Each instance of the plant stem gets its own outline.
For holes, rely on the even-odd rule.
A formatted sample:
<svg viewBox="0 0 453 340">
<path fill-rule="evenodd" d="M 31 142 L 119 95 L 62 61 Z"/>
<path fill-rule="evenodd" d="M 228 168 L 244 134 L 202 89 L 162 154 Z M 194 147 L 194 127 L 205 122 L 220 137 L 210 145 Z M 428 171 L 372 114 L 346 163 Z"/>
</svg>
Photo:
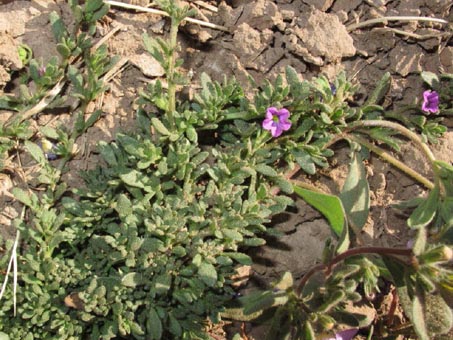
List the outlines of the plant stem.
<svg viewBox="0 0 453 340">
<path fill-rule="evenodd" d="M 423 185 L 430 190 L 434 188 L 434 184 L 428 179 L 422 175 L 395 158 L 381 148 L 375 145 L 356 135 L 345 135 L 345 138 L 348 138 L 364 146 L 369 149 L 375 153 L 380 157 L 400 170 L 419 182 Z"/>
<path fill-rule="evenodd" d="M 168 101 L 167 116 L 170 124 L 173 129 L 175 126 L 175 121 L 173 115 L 176 109 L 176 95 L 175 72 L 176 55 L 177 43 L 177 37 L 178 29 L 180 21 L 173 17 L 171 19 L 170 37 L 169 40 L 171 52 L 168 68 Z"/>
<path fill-rule="evenodd" d="M 303 288 L 310 278 L 314 274 L 318 271 L 322 270 L 326 270 L 326 276 L 331 272 L 333 266 L 349 257 L 358 255 L 369 254 L 374 254 L 392 256 L 400 256 L 413 257 L 414 255 L 412 249 L 408 248 L 399 248 L 375 247 L 362 247 L 358 248 L 350 249 L 340 254 L 335 257 L 327 264 L 320 264 L 310 269 L 302 278 L 297 288 L 296 292 L 299 296 L 301 293 Z"/>
<path fill-rule="evenodd" d="M 343 134 L 336 137 L 340 139 L 344 138 L 345 134 L 349 132 L 367 127 L 379 127 L 388 128 L 396 131 L 410 140 L 417 146 L 419 150 L 423 152 L 430 163 L 434 174 L 434 186 L 441 184 L 438 166 L 435 157 L 432 152 L 429 148 L 420 138 L 417 134 L 408 129 L 402 125 L 394 122 L 382 120 L 365 120 L 352 123 L 348 128 L 343 131 Z"/>
<path fill-rule="evenodd" d="M 448 24 L 448 21 L 441 19 L 429 17 L 409 16 L 390 16 L 388 17 L 384 17 L 371 19 L 366 21 L 355 24 L 349 25 L 347 28 L 348 32 L 355 30 L 355 29 L 370 25 L 379 23 L 383 23 L 386 24 L 388 20 L 389 21 L 399 21 L 403 22 L 412 21 L 422 21 L 435 22 L 443 24 Z"/>
</svg>

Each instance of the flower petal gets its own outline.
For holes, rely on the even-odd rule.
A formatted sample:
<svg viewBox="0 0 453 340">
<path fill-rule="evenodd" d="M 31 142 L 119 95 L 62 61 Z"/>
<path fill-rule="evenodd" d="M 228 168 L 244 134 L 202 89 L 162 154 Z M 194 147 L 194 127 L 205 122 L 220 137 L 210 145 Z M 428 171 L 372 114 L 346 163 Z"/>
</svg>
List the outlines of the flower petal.
<svg viewBox="0 0 453 340">
<path fill-rule="evenodd" d="M 336 333 L 336 340 L 352 340 L 357 333 L 358 333 L 358 329 L 347 329 Z"/>
<path fill-rule="evenodd" d="M 266 111 L 266 115 L 270 114 L 274 116 L 274 115 L 278 115 L 279 111 L 276 107 L 269 107 Z"/>
</svg>

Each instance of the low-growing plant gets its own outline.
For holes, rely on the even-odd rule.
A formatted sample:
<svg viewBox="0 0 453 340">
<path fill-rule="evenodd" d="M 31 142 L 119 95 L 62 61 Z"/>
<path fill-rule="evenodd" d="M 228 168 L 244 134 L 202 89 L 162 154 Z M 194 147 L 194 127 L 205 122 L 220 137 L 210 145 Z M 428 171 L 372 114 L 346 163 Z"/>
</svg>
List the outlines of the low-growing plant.
<svg viewBox="0 0 453 340">
<path fill-rule="evenodd" d="M 144 46 L 165 70 L 166 86 L 160 81 L 150 84 L 138 97 L 137 128 L 135 132 L 118 134 L 114 143 L 100 142 L 98 149 L 104 165 L 82 174 L 86 186 L 69 191 L 60 177 L 73 153 L 75 140 L 93 124 L 100 114 L 97 110 L 85 121 L 84 115 L 88 105 L 105 87 L 100 78 L 111 64 L 105 49 L 91 50 L 95 24 L 107 10 L 100 0 L 87 0 L 83 6 L 70 1 L 76 23 L 72 33 L 68 32 L 59 18 L 53 13 L 51 20 L 59 42 L 58 49 L 64 60 L 60 75 L 69 79 L 80 104 L 73 131 L 45 128 L 40 132 L 58 145 L 43 144 L 44 151 L 25 134 L 23 145 L 41 168 L 38 183 L 42 192 L 15 188 L 13 193 L 26 209 L 26 214 L 14 222 L 24 242 L 18 251 L 17 243 L 7 242 L 6 249 L 12 251 L 18 264 L 17 283 L 4 291 L 0 313 L 0 337 L 14 339 L 207 339 L 206 324 L 226 318 L 250 320 L 269 308 L 273 317 L 268 339 L 313 339 L 322 332 L 334 332 L 340 320 L 354 331 L 369 323 L 359 315 L 352 315 L 346 307 L 376 293 L 383 278 L 396 286 L 403 306 L 420 338 L 428 339 L 429 334 L 442 334 L 452 327 L 451 311 L 437 290 L 452 290 L 451 273 L 447 265 L 451 257 L 450 241 L 452 182 L 453 170 L 450 165 L 436 160 L 416 133 L 399 124 L 386 120 L 386 113 L 380 103 L 388 88 L 390 77 L 386 75 L 363 106 L 349 104 L 356 87 L 342 73 L 331 83 L 323 75 L 310 82 L 301 80 L 296 71 L 290 67 L 272 83 L 268 81 L 247 100 L 241 85 L 231 78 L 218 83 L 205 74 L 201 75 L 201 89 L 192 102 L 180 100 L 176 92 L 189 82 L 179 71 L 177 36 L 179 24 L 193 12 L 168 0 L 155 1 L 171 17 L 169 41 L 144 37 Z M 294 193 L 322 212 L 332 227 L 332 238 L 326 242 L 323 262 L 308 272 L 296 286 L 289 272 L 270 290 L 235 299 L 234 276 L 237 266 L 251 263 L 247 249 L 265 244 L 265 235 L 279 235 L 270 225 L 271 218 L 293 204 Z M 411 202 L 407 207 L 414 209 L 407 224 L 418 232 L 413 247 L 397 249 L 377 248 L 350 248 L 368 218 L 369 190 L 359 145 L 385 157 L 432 190 L 427 198 Z M 290 174 L 299 169 L 310 175 L 327 166 L 333 152 L 329 147 L 341 138 L 349 140 L 353 149 L 349 174 L 342 191 L 338 196 L 315 191 L 309 185 L 291 180 Z M 397 149 L 401 142 L 396 133 L 411 139 L 426 153 L 433 167 L 434 183 L 404 167 L 368 140 L 376 140 Z M 436 303 L 442 315 L 433 323 L 425 309 Z M 32 78 L 42 84 L 43 90 L 33 101 L 39 100 L 55 83 Z M 26 113 L 14 121 L 16 126 L 28 122 Z M 79 69 L 72 62 L 82 56 L 85 68 Z M 48 157 L 52 152 L 61 159 L 57 167 Z M 0 258 L 1 268 L 7 268 L 8 256 Z M 433 97 L 426 107 L 433 109 Z M 427 138 L 436 138 L 438 134 L 431 133 Z M 17 100 L 23 106 L 31 103 Z M 420 126 L 406 125 L 413 130 Z"/>
</svg>

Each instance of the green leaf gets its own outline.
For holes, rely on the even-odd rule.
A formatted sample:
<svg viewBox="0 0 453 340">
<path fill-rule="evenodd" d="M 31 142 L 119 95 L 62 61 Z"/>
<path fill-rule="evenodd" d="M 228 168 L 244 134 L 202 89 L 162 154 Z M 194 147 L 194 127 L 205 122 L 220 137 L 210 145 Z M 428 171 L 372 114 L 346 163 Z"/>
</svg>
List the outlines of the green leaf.
<svg viewBox="0 0 453 340">
<path fill-rule="evenodd" d="M 349 172 L 341 192 L 340 194 L 340 198 L 349 221 L 356 230 L 357 231 L 362 229 L 366 222 L 369 214 L 370 202 L 369 191 L 369 187 L 364 166 L 359 152 L 354 152 L 352 158 L 350 165 Z"/>
<path fill-rule="evenodd" d="M 270 177 L 274 177 L 278 176 L 278 173 L 271 167 L 265 164 L 257 164 L 255 168 L 256 171 L 266 176 Z"/>
<path fill-rule="evenodd" d="M 122 194 L 118 195 L 117 202 L 115 209 L 119 214 L 121 216 L 126 216 L 132 213 L 133 209 L 132 208 L 132 204 L 128 197 L 126 196 L 127 195 Z"/>
<path fill-rule="evenodd" d="M 439 86 L 439 80 L 438 76 L 434 73 L 426 71 L 423 71 L 421 74 L 422 79 L 428 84 L 430 88 L 435 89 Z"/>
<path fill-rule="evenodd" d="M 155 282 L 155 290 L 157 294 L 164 294 L 168 292 L 170 290 L 171 286 L 172 279 L 170 274 L 163 274 L 156 277 Z"/>
<path fill-rule="evenodd" d="M 122 285 L 123 285 L 127 287 L 134 288 L 141 284 L 142 284 L 142 278 L 141 274 L 135 272 L 131 272 L 127 274 L 123 276 L 123 277 L 121 280 Z"/>
<path fill-rule="evenodd" d="M 275 180 L 276 185 L 285 193 L 287 194 L 291 194 L 295 191 L 291 182 L 281 177 L 280 177 Z"/>
<path fill-rule="evenodd" d="M 5 333 L 1 332 L 0 333 L 0 340 L 10 340 L 9 336 Z"/>
<path fill-rule="evenodd" d="M 446 334 L 453 326 L 453 316 L 451 308 L 447 304 L 440 294 L 426 294 L 424 299 L 425 309 L 425 316 L 426 326 L 430 335 L 435 335 Z"/>
<path fill-rule="evenodd" d="M 159 119 L 155 117 L 151 118 L 151 123 L 157 131 L 161 134 L 165 136 L 169 136 L 171 133 Z"/>
<path fill-rule="evenodd" d="M 163 331 L 161 319 L 154 308 L 149 306 L 148 309 L 148 317 L 146 323 L 147 334 L 149 337 L 149 339 L 154 339 L 158 340 L 162 338 L 162 333 Z"/>
<path fill-rule="evenodd" d="M 27 140 L 27 141 L 24 142 L 25 146 L 25 147 L 30 154 L 39 164 L 44 165 L 47 161 L 43 151 L 39 146 L 34 143 Z"/>
<path fill-rule="evenodd" d="M 430 340 L 426 326 L 425 319 L 425 314 L 422 301 L 420 296 L 417 294 L 413 296 L 412 307 L 412 311 L 411 313 L 413 326 L 420 340 Z"/>
<path fill-rule="evenodd" d="M 128 172 L 120 175 L 119 177 L 128 185 L 133 186 L 131 187 L 136 187 L 144 189 L 145 187 L 144 183 L 143 182 L 145 175 L 140 172 L 136 170 L 131 170 Z"/>
<path fill-rule="evenodd" d="M 243 311 L 245 315 L 248 315 L 263 311 L 272 307 L 275 305 L 276 299 L 278 297 L 286 296 L 287 297 L 286 292 L 282 291 L 277 293 L 270 291 L 266 291 L 262 292 L 258 292 L 252 293 L 248 295 L 241 299 L 241 301 L 244 305 L 244 309 Z"/>
<path fill-rule="evenodd" d="M 84 131 L 94 125 L 96 122 L 100 117 L 102 113 L 102 110 L 97 110 L 93 112 L 85 122 Z"/>
<path fill-rule="evenodd" d="M 391 83 L 391 76 L 389 72 L 386 72 L 380 80 L 372 93 L 368 98 L 366 104 L 363 106 L 366 106 L 374 104 L 379 104 L 385 96 L 387 93 L 390 87 Z"/>
<path fill-rule="evenodd" d="M 17 187 L 13 187 L 15 188 L 12 188 L 12 193 L 15 197 L 18 200 L 25 205 L 32 208 L 33 210 L 34 205 L 30 195 L 26 192 L 23 190 Z M 31 195 L 35 195 L 33 194 L 32 194 Z"/>
<path fill-rule="evenodd" d="M 85 4 L 85 12 L 93 12 L 97 10 L 102 6 L 103 6 L 103 1 L 101 0 L 87 0 Z"/>
<path fill-rule="evenodd" d="M 242 253 L 232 252 L 225 252 L 227 253 L 222 253 L 222 255 L 227 256 L 234 260 L 243 265 L 251 265 L 252 263 L 252 262 L 251 258 L 247 255 Z"/>
<path fill-rule="evenodd" d="M 212 264 L 206 262 L 202 262 L 199 268 L 198 273 L 199 274 L 201 279 L 204 283 L 210 287 L 212 287 L 217 283 L 218 275 L 217 277 L 217 272 L 215 268 Z"/>
<path fill-rule="evenodd" d="M 304 327 L 304 335 L 303 339 L 306 340 L 316 340 L 315 333 L 313 328 L 310 322 L 308 321 L 306 321 Z"/>
<path fill-rule="evenodd" d="M 407 221 L 407 223 L 410 228 L 417 229 L 426 227 L 434 218 L 436 214 L 437 208 L 439 204 L 439 190 L 438 186 L 435 186 L 428 195 L 427 199 L 422 202 L 412 213 Z"/>
<path fill-rule="evenodd" d="M 341 200 L 336 196 L 317 192 L 306 189 L 295 185 L 293 190 L 308 203 L 324 215 L 324 216 L 328 221 L 334 233 L 339 237 L 341 236 L 346 221 L 343 206 Z"/>
<path fill-rule="evenodd" d="M 311 155 L 304 150 L 299 149 L 297 150 L 292 150 L 292 152 L 294 156 L 296 161 L 303 171 L 304 171 L 308 174 L 312 175 L 316 173 L 316 167 Z"/>
</svg>

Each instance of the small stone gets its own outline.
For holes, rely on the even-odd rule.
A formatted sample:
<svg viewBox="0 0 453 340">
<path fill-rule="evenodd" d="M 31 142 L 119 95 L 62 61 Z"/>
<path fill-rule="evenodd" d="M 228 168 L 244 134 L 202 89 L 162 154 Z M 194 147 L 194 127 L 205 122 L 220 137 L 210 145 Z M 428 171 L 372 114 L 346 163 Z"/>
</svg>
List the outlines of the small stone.
<svg viewBox="0 0 453 340">
<path fill-rule="evenodd" d="M 422 72 L 421 62 L 423 55 L 423 51 L 418 45 L 414 44 L 401 44 L 397 46 L 390 52 L 389 57 L 391 61 L 391 67 L 392 71 L 397 73 L 404 77 L 412 73 Z"/>
<path fill-rule="evenodd" d="M 445 73 L 453 73 L 453 47 L 449 46 L 447 48 L 446 46 L 440 54 L 440 61 L 442 65 L 444 68 Z"/>
<path fill-rule="evenodd" d="M 334 1 L 335 0 L 303 0 L 303 2 L 309 5 L 311 5 L 313 6 L 319 10 L 325 12 L 331 7 Z"/>
<path fill-rule="evenodd" d="M 164 70 L 160 64 L 153 57 L 145 53 L 140 54 L 136 54 L 130 58 L 130 62 L 138 68 L 145 76 L 150 77 L 160 77 L 164 75 Z"/>
</svg>

